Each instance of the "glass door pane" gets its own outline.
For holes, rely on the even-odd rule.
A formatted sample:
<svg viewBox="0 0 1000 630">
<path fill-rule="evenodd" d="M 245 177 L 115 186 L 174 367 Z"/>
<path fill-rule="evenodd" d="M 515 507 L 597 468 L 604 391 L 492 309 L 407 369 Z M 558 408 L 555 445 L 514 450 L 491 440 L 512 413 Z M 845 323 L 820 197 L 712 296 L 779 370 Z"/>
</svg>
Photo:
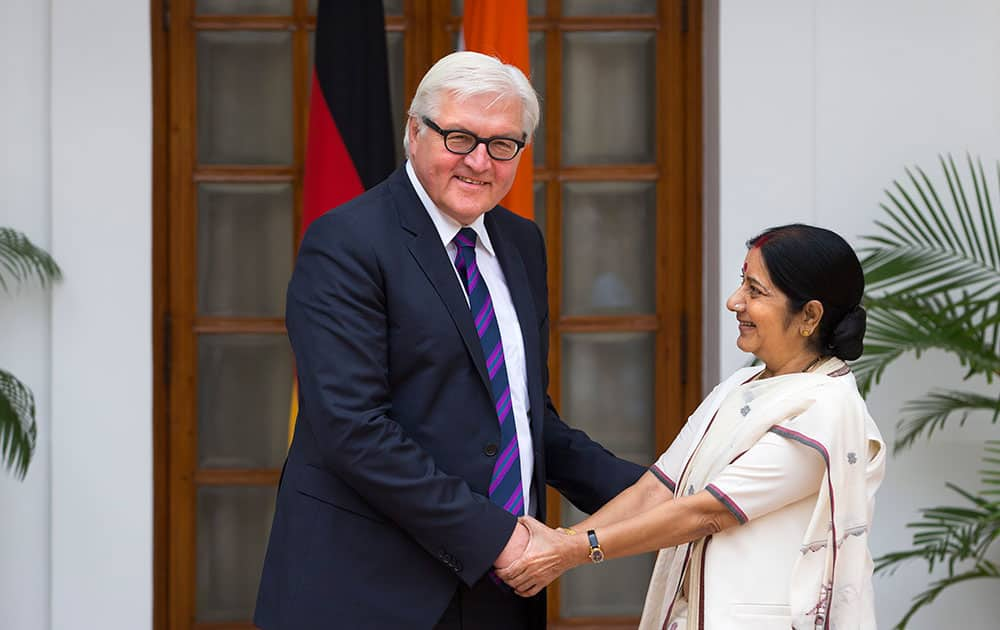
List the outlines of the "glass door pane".
<svg viewBox="0 0 1000 630">
<path fill-rule="evenodd" d="M 576 333 L 563 335 L 562 344 L 562 412 L 565 418 L 620 457 L 647 465 L 653 461 L 654 410 L 654 335 L 650 333 Z M 613 560 L 601 565 L 601 571 L 571 571 L 561 578 L 561 614 L 562 618 L 637 615 L 641 610 L 655 555 L 647 555 Z M 562 524 L 569 527 L 586 517 L 563 498 L 562 503 Z"/>
<path fill-rule="evenodd" d="M 282 317 L 284 312 L 285 289 L 292 266 L 293 242 L 291 231 L 294 206 L 292 184 L 205 183 L 198 186 L 198 313 L 209 316 Z"/>
<path fill-rule="evenodd" d="M 198 132 L 199 162 L 206 164 L 287 164 L 293 162 L 292 34 L 284 32 L 240 31 L 207 31 L 197 34 L 198 92 Z"/>
<path fill-rule="evenodd" d="M 655 33 L 630 32 L 573 32 L 565 34 L 563 40 L 563 162 L 568 165 L 591 165 L 625 163 L 655 163 Z"/>
</svg>

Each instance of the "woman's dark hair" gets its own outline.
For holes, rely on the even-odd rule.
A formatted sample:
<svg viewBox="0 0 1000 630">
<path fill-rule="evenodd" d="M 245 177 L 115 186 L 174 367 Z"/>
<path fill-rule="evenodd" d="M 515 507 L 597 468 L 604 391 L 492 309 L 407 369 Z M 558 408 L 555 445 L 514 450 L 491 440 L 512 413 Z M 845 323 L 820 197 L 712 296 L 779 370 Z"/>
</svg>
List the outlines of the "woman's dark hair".
<svg viewBox="0 0 1000 630">
<path fill-rule="evenodd" d="M 864 291 L 864 274 L 856 253 L 843 238 L 830 230 L 803 224 L 791 224 L 767 229 L 747 242 L 747 248 L 758 248 L 772 281 L 789 299 L 791 313 L 799 313 L 809 300 L 818 300 L 825 308 L 816 336 L 816 351 L 850 361 L 861 356 L 866 325 L 866 312 L 860 304 Z"/>
</svg>

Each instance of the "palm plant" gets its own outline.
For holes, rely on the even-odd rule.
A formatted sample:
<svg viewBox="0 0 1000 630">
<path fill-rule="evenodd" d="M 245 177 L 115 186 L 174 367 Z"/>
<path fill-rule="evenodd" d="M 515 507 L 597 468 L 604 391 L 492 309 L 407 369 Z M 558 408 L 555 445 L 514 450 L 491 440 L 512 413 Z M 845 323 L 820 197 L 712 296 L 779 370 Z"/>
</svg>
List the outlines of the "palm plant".
<svg viewBox="0 0 1000 630">
<path fill-rule="evenodd" d="M 30 389 L 12 374 L 0 368 L 0 462 L 18 478 L 24 479 L 34 450 L 37 433 L 34 398 Z M 35 278 L 44 286 L 61 277 L 61 270 L 49 254 L 36 246 L 23 234 L 12 229 L 0 227 L 0 289 L 9 294 L 13 287 L 19 286 Z"/>
<path fill-rule="evenodd" d="M 907 169 L 905 182 L 894 181 L 882 206 L 886 219 L 876 222 L 882 233 L 864 238 L 867 244 L 860 249 L 868 290 L 864 301 L 869 313 L 864 355 L 853 366 L 863 393 L 876 385 L 889 364 L 911 351 L 918 357 L 928 349 L 940 349 L 956 356 L 965 371 L 964 382 L 975 377 L 986 379 L 987 391 L 936 390 L 904 404 L 893 449 L 898 453 L 955 420 L 962 426 L 972 412 L 985 413 L 995 426 L 1000 415 L 1000 389 L 993 380 L 1000 375 L 1000 234 L 982 162 L 967 157 L 968 175 L 965 183 L 952 157 L 940 159 L 950 203 L 946 205 L 925 173 L 920 168 Z M 972 579 L 1000 577 L 1000 570 L 986 558 L 1000 531 L 1000 441 L 987 441 L 982 476 L 985 489 L 975 494 L 950 483 L 946 486 L 961 496 L 965 505 L 922 509 L 921 520 L 907 525 L 914 530 L 912 548 L 878 557 L 875 570 L 891 572 L 906 560 L 925 560 L 930 572 L 938 565 L 946 566 L 946 575 L 914 598 L 913 603 L 896 628 L 904 628 L 918 610 L 932 602 L 943 589 Z"/>
</svg>

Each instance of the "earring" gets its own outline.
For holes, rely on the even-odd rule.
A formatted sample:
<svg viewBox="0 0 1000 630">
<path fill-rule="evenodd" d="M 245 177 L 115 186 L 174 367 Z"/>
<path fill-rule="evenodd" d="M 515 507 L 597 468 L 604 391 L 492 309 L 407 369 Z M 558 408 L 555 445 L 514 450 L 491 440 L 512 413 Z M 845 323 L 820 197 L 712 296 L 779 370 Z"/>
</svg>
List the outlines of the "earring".
<svg viewBox="0 0 1000 630">
<path fill-rule="evenodd" d="M 808 329 L 800 329 L 800 333 L 802 337 L 807 337 L 811 335 L 812 331 Z"/>
</svg>

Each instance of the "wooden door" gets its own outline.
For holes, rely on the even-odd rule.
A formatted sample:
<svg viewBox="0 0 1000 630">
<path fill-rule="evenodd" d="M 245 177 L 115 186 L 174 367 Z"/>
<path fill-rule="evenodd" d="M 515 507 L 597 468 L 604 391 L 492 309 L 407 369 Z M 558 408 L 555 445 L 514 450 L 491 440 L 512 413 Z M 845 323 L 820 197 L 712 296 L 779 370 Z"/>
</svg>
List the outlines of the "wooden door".
<svg viewBox="0 0 1000 630">
<path fill-rule="evenodd" d="M 156 445 L 155 617 L 157 630 L 248 628 L 286 442 L 292 359 L 283 326 L 283 295 L 294 257 L 300 202 L 315 2 L 304 0 L 154 0 L 155 215 Z M 700 397 L 701 214 L 700 209 L 700 2 L 693 0 L 530 0 L 532 81 L 542 98 L 543 116 L 534 151 L 536 216 L 548 245 L 551 315 L 550 392 L 568 423 L 582 428 L 617 453 L 646 465 L 669 441 Z M 392 103 L 397 141 L 410 95 L 431 61 L 453 49 L 460 24 L 462 0 L 398 0 L 385 2 Z M 550 589 L 551 626 L 635 627 L 652 561 L 648 556 L 577 569 Z M 556 494 L 549 493 L 551 523 L 570 523 L 582 517 Z"/>
</svg>

